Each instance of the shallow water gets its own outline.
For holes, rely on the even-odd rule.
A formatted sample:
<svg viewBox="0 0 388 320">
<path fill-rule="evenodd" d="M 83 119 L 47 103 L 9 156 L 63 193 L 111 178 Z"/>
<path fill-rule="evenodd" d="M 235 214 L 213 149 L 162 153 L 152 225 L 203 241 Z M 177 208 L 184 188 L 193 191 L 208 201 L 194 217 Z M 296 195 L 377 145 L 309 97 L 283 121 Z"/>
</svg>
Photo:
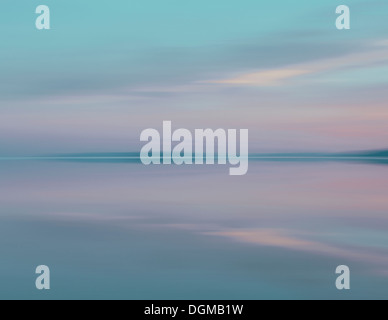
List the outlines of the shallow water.
<svg viewBox="0 0 388 320">
<path fill-rule="evenodd" d="M 385 300 L 388 286 L 388 167 L 378 164 L 322 162 L 251 162 L 247 176 L 229 176 L 227 166 L 145 166 L 134 163 L 83 163 L 60 161 L 29 161 L 0 161 L 0 298 L 71 299 L 314 299 L 368 298 Z M 49 266 L 51 271 L 51 290 L 42 292 L 35 289 L 35 267 L 43 264 Z M 351 269 L 351 291 L 340 291 L 335 288 L 336 266 L 346 264 Z"/>
</svg>

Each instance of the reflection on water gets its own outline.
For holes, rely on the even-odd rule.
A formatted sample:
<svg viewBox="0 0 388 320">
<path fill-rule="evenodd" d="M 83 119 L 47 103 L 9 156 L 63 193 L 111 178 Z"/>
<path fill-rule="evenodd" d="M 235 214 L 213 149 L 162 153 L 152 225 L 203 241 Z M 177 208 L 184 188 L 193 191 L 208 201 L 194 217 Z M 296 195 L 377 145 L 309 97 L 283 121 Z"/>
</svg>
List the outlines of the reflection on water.
<svg viewBox="0 0 388 320">
<path fill-rule="evenodd" d="M 154 166 L 146 167 L 136 163 L 109 162 L 3 161 L 0 165 L 0 257 L 0 298 L 75 298 L 170 299 L 245 299 L 276 298 L 282 299 L 317 298 L 385 298 L 388 286 L 388 167 L 374 164 L 343 162 L 251 161 L 248 175 L 238 177 L 228 176 L 225 166 Z M 35 267 L 42 264 L 50 265 L 52 276 L 52 291 L 39 293 L 35 288 Z M 341 292 L 335 289 L 335 267 L 344 264 L 351 268 L 351 291 Z"/>
</svg>

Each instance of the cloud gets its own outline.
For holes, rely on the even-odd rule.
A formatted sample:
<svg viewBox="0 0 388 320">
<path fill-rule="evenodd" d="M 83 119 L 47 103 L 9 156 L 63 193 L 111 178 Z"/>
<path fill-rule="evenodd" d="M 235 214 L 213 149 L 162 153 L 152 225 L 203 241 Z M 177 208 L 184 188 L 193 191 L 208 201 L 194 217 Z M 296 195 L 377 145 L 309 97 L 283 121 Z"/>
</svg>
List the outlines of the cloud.
<svg viewBox="0 0 388 320">
<path fill-rule="evenodd" d="M 360 52 L 348 54 L 333 58 L 328 58 L 291 65 L 280 68 L 258 70 L 254 70 L 240 74 L 236 76 L 227 77 L 223 79 L 204 81 L 206 83 L 245 86 L 277 86 L 282 85 L 287 81 L 303 76 L 321 73 L 368 68 L 384 65 L 388 65 L 388 49 L 387 40 L 380 40 L 369 45 L 368 50 Z"/>
<path fill-rule="evenodd" d="M 282 80 L 299 76 L 313 72 L 309 70 L 295 69 L 274 69 L 272 70 L 267 70 L 259 72 L 253 73 L 244 74 L 233 78 L 223 80 L 213 81 L 209 81 L 209 83 L 223 84 L 242 85 L 268 86 L 279 85 Z"/>
<path fill-rule="evenodd" d="M 312 40 L 308 37 L 293 35 L 293 42 L 287 41 L 291 36 L 279 34 L 274 37 L 266 36 L 259 42 L 255 39 L 233 42 L 228 44 L 196 46 L 192 47 L 168 46 L 157 46 L 150 48 L 144 48 L 128 52 L 124 50 L 120 53 L 108 51 L 84 51 L 66 55 L 60 54 L 53 56 L 47 54 L 39 56 L 29 53 L 27 57 L 25 52 L 12 52 L 19 64 L 15 67 L 15 62 L 5 65 L 0 77 L 4 84 L 0 89 L 0 101 L 40 99 L 47 96 L 61 97 L 70 95 L 74 96 L 109 95 L 138 92 L 143 96 L 151 96 L 167 90 L 167 94 L 178 94 L 182 92 L 201 91 L 214 89 L 205 82 L 200 86 L 198 81 L 215 77 L 223 77 L 228 74 L 232 74 L 239 70 L 259 70 L 267 68 L 277 70 L 289 65 L 296 65 L 319 59 L 342 56 L 350 52 L 364 50 L 364 45 L 359 43 L 340 43 L 336 41 L 328 41 L 321 38 Z M 40 59 L 44 59 L 45 69 L 41 69 Z M 0 57 L 7 58 L 0 51 Z M 60 57 L 61 63 L 57 64 Z"/>
</svg>

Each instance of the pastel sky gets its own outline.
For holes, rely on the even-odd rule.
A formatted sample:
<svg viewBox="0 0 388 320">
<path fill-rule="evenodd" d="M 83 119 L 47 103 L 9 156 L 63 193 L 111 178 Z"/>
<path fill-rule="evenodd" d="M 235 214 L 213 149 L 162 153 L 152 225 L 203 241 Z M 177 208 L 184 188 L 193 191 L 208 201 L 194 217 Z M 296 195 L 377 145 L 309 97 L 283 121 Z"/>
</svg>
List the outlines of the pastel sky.
<svg viewBox="0 0 388 320">
<path fill-rule="evenodd" d="M 387 123 L 388 73 L 388 1 L 296 1 L 221 0 L 173 1 L 133 1 L 47 0 L 43 1 L 4 0 L 0 16 L 1 39 L 0 54 L 0 133 L 1 155 L 30 155 L 50 153 L 96 151 L 138 151 L 140 131 L 149 127 L 160 128 L 163 120 L 172 120 L 175 127 L 200 128 L 250 128 L 250 147 L 253 152 L 314 151 L 338 151 L 386 148 L 388 139 Z M 52 29 L 48 31 L 35 30 L 35 9 L 40 3 L 50 6 Z M 351 11 L 351 30 L 340 31 L 335 28 L 336 6 L 347 4 Z"/>
</svg>

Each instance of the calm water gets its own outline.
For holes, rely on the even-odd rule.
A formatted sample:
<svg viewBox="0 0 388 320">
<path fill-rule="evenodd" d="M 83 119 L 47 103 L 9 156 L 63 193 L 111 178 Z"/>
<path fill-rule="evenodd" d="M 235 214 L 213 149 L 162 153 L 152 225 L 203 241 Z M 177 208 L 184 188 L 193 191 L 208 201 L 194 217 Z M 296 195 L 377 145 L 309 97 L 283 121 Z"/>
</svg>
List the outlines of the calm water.
<svg viewBox="0 0 388 320">
<path fill-rule="evenodd" d="M 388 291 L 388 167 L 383 165 L 325 162 L 302 163 L 294 162 L 251 162 L 248 175 L 241 177 L 230 177 L 226 166 L 146 167 L 139 164 L 55 162 L 43 161 L 2 161 L 0 165 L 0 298 L 145 299 L 234 299 L 371 298 L 386 299 Z M 43 263 L 51 268 L 51 291 L 42 292 L 35 290 L 35 267 Z M 351 268 L 351 291 L 343 292 L 335 288 L 335 268 L 343 263 Z"/>
</svg>

